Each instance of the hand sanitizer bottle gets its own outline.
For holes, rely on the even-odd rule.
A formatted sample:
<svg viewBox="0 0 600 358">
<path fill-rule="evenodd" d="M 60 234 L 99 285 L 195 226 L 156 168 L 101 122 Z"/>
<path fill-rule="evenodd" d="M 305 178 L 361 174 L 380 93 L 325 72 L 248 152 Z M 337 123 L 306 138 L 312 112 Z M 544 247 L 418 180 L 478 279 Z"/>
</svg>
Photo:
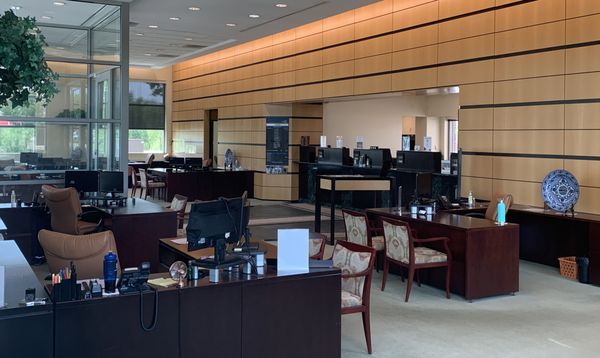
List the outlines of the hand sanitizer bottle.
<svg viewBox="0 0 600 358">
<path fill-rule="evenodd" d="M 11 195 L 11 207 L 16 207 L 16 194 L 14 190 L 12 190 Z"/>
<path fill-rule="evenodd" d="M 472 191 L 469 191 L 467 200 L 468 199 L 467 203 L 469 207 L 472 207 L 474 203 L 474 199 L 473 196 Z"/>
<path fill-rule="evenodd" d="M 502 199 L 498 202 L 497 207 L 497 219 L 498 225 L 505 225 L 506 221 L 505 204 L 503 201 L 503 199 Z"/>
</svg>

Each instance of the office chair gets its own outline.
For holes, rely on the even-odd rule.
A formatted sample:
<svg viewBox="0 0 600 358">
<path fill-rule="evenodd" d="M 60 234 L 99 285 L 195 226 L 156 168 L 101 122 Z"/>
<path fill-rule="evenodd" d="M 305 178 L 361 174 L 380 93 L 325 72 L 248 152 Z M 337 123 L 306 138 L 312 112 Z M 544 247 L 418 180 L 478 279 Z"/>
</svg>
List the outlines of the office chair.
<svg viewBox="0 0 600 358">
<path fill-rule="evenodd" d="M 83 214 L 79 198 L 79 194 L 76 189 L 71 187 L 62 189 L 49 185 L 42 185 L 42 190 L 47 206 L 50 210 L 51 214 L 51 226 L 53 231 L 74 235 L 78 235 L 87 234 L 99 230 L 102 225 L 102 218 L 98 212 L 92 211 L 84 213 Z"/>
<path fill-rule="evenodd" d="M 505 206 L 505 215 L 509 209 L 512 204 L 513 198 L 511 194 L 495 194 L 489 204 L 485 212 L 485 214 L 478 212 L 471 213 L 467 213 L 466 216 L 476 217 L 483 218 L 494 221 L 497 221 L 497 216 L 498 214 L 497 209 L 497 205 L 501 198 L 504 200 Z M 497 200 L 492 200 L 495 198 Z"/>
</svg>

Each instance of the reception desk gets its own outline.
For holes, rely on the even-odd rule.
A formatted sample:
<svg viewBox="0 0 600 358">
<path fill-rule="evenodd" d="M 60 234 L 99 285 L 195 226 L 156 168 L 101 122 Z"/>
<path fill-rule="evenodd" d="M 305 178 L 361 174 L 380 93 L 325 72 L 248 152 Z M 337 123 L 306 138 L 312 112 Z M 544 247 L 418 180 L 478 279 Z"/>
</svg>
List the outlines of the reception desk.
<svg viewBox="0 0 600 358">
<path fill-rule="evenodd" d="M 171 201 L 175 194 L 187 196 L 189 201 L 200 200 L 214 200 L 220 197 L 238 197 L 242 195 L 245 190 L 250 198 L 254 196 L 254 171 L 245 170 L 237 171 L 213 170 L 189 170 L 165 168 L 152 168 L 148 171 L 153 175 L 158 177 L 167 184 L 167 201 Z"/>
<path fill-rule="evenodd" d="M 367 209 L 370 219 L 380 222 L 380 218 L 384 217 L 408 222 L 412 228 L 416 230 L 419 238 L 423 238 L 444 236 L 449 238 L 449 248 L 452 254 L 451 292 L 464 296 L 468 300 L 517 292 L 519 288 L 519 225 L 510 223 L 503 226 L 496 225 L 493 221 L 444 212 L 439 212 L 430 216 L 412 215 L 405 213 L 401 214 L 390 208 Z M 445 271 L 434 269 L 421 271 L 421 280 L 440 288 L 445 288 Z M 432 247 L 443 251 L 443 247 Z"/>
</svg>

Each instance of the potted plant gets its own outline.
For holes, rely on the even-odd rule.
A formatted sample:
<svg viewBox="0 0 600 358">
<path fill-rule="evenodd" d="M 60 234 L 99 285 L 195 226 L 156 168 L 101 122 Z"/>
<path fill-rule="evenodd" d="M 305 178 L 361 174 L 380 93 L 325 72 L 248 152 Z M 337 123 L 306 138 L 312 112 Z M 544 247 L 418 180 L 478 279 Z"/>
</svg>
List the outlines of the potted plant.
<svg viewBox="0 0 600 358">
<path fill-rule="evenodd" d="M 55 82 L 58 78 L 57 74 L 49 68 L 44 58 L 44 48 L 47 44 L 44 37 L 36 24 L 35 18 L 17 16 L 10 9 L 0 16 L 0 106 L 6 106 L 10 103 L 13 108 L 20 106 L 29 106 L 29 97 L 33 95 L 36 102 L 41 102 L 45 105 L 58 91 Z"/>
</svg>

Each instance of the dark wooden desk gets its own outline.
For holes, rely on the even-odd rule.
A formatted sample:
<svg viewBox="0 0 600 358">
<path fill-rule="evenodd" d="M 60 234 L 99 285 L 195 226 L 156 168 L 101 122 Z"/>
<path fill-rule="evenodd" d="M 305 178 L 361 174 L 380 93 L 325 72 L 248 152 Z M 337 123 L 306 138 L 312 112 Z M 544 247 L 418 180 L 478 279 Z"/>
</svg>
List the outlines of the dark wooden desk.
<svg viewBox="0 0 600 358">
<path fill-rule="evenodd" d="M 176 212 L 158 204 L 141 199 L 135 199 L 135 203 L 128 197 L 126 206 L 120 207 L 97 208 L 112 216 L 107 222 L 107 227 L 113 231 L 118 250 L 121 267 L 137 267 L 142 261 L 149 261 L 152 266 L 152 270 L 156 271 L 160 270 L 159 257 L 159 239 L 177 236 L 177 221 Z"/>
<path fill-rule="evenodd" d="M 369 176 L 361 175 L 319 175 L 317 178 L 317 189 L 315 205 L 315 219 L 314 223 L 316 232 L 321 232 L 321 212 L 322 198 L 328 190 L 330 195 L 330 243 L 332 246 L 334 242 L 335 222 L 335 204 L 336 192 L 345 191 L 388 191 L 392 192 L 394 187 L 394 178 L 390 177 Z M 373 206 L 377 206 L 377 202 L 375 202 Z"/>
<path fill-rule="evenodd" d="M 27 307 L 20 304 L 25 297 L 25 289 L 30 288 L 35 288 L 37 297 L 41 298 L 48 297 L 17 245 L 14 241 L 0 241 L 0 265 L 5 266 L 5 293 L 4 302 L 8 305 L 0 310 L 0 356 L 5 357 L 34 358 L 45 357 L 49 358 L 53 357 L 53 316 L 51 303 L 44 305 Z"/>
<path fill-rule="evenodd" d="M 214 200 L 220 197 L 238 197 L 242 195 L 244 191 L 248 191 L 248 196 L 253 198 L 254 188 L 254 171 L 245 170 L 239 171 L 211 170 L 191 170 L 156 168 L 150 168 L 149 172 L 167 183 L 167 201 L 171 201 L 175 194 L 187 196 L 189 201 L 198 200 Z"/>
<path fill-rule="evenodd" d="M 158 321 L 155 331 L 145 332 L 140 325 L 140 298 L 137 294 L 125 296 L 108 297 L 72 302 L 57 303 L 54 314 L 56 324 L 55 357 L 72 357 L 103 358 L 110 354 L 119 357 L 137 358 L 158 357 L 288 357 L 292 358 L 319 357 L 341 357 L 340 271 L 336 269 L 311 269 L 310 273 L 279 276 L 274 268 L 269 267 L 264 275 L 243 275 L 238 272 L 224 273 L 220 284 L 209 283 L 207 278 L 195 281 L 188 281 L 184 288 L 158 288 L 159 298 Z M 150 324 L 154 307 L 154 294 L 143 294 L 144 309 L 143 314 L 145 325 Z"/>
<path fill-rule="evenodd" d="M 45 212 L 44 208 L 40 207 L 33 207 L 27 206 L 17 207 L 13 207 L 9 204 L 4 203 L 0 205 L 0 216 L 6 226 L 6 230 L 3 234 L 6 239 L 15 241 L 28 262 L 32 263 L 35 256 L 43 257 L 43 251 L 37 239 L 37 234 L 39 230 L 50 227 L 50 215 Z"/>
<path fill-rule="evenodd" d="M 368 215 L 377 222 L 379 217 L 385 217 L 407 221 L 413 229 L 417 230 L 419 238 L 443 236 L 449 237 L 449 247 L 452 254 L 451 292 L 464 296 L 468 300 L 497 295 L 513 293 L 519 291 L 519 225 L 511 223 L 501 227 L 489 220 L 464 216 L 445 212 L 439 212 L 429 217 L 399 213 L 389 208 L 367 209 Z M 440 288 L 445 288 L 445 270 L 425 270 L 420 273 L 422 280 Z M 431 246 L 440 250 L 443 248 Z"/>
<path fill-rule="evenodd" d="M 559 213 L 552 210 L 523 205 L 513 204 L 507 214 L 507 220 L 519 224 L 520 228 L 520 255 L 522 259 L 556 267 L 559 266 L 558 257 L 571 256 L 580 256 L 589 257 L 589 282 L 600 286 L 600 215 L 581 213 L 577 212 L 573 215 Z M 451 212 L 463 214 L 484 209 L 463 209 L 455 209 Z"/>
</svg>

